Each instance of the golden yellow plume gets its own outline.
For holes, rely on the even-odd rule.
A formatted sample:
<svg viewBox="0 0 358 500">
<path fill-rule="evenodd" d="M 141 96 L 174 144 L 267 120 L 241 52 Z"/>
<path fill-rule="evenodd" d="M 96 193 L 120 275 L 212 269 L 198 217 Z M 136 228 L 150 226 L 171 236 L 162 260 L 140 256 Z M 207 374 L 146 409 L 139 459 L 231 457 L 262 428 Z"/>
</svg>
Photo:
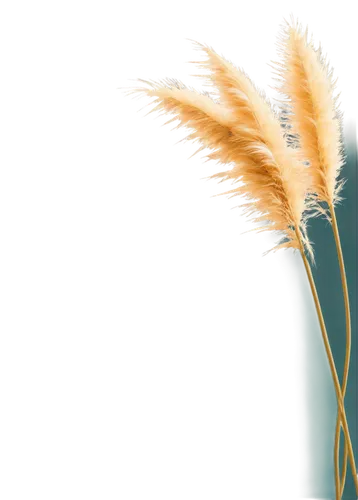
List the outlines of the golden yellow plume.
<svg viewBox="0 0 358 500">
<path fill-rule="evenodd" d="M 302 240 L 312 257 L 312 249 L 306 237 L 304 212 L 308 181 L 306 167 L 298 159 L 294 150 L 288 147 L 284 138 L 279 120 L 266 100 L 258 92 L 246 75 L 238 70 L 231 69 L 228 63 L 215 54 L 217 64 L 211 68 L 215 73 L 228 64 L 227 76 L 223 75 L 216 82 L 218 87 L 227 98 L 221 105 L 207 94 L 204 95 L 189 89 L 176 80 L 165 80 L 159 83 L 143 81 L 147 86 L 132 90 L 155 98 L 155 107 L 151 111 L 159 111 L 172 114 L 173 118 L 168 123 L 179 119 L 179 126 L 185 126 L 192 131 L 187 139 L 199 140 L 202 149 L 208 148 L 210 151 L 206 158 L 216 160 L 223 164 L 231 164 L 232 169 L 210 176 L 219 179 L 240 182 L 240 186 L 220 194 L 243 195 L 248 200 L 243 206 L 247 215 L 255 215 L 253 221 L 260 224 L 257 230 L 262 231 L 267 230 L 278 231 L 282 238 L 273 250 L 283 247 L 299 248 Z"/>
<path fill-rule="evenodd" d="M 282 29 L 279 42 L 279 49 L 281 56 L 281 62 L 273 64 L 277 77 L 277 89 L 281 94 L 283 98 L 282 104 L 287 113 L 288 122 L 292 125 L 291 131 L 294 145 L 298 150 L 302 160 L 309 161 L 309 168 L 312 180 L 312 190 L 317 196 L 319 201 L 323 201 L 333 205 L 339 200 L 339 192 L 344 182 L 338 180 L 343 162 L 340 115 L 336 99 L 334 95 L 336 82 L 333 78 L 332 71 L 322 55 L 321 49 L 316 50 L 313 45 L 312 40 L 308 40 L 308 32 L 303 30 L 297 21 L 292 20 L 291 24 L 286 22 Z"/>
</svg>

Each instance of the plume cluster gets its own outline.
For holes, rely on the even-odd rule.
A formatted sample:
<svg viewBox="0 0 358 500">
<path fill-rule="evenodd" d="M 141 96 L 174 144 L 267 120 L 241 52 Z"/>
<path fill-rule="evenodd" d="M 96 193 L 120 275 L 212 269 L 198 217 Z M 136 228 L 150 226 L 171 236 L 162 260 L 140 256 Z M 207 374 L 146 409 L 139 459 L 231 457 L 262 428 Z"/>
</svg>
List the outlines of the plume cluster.
<svg viewBox="0 0 358 500">
<path fill-rule="evenodd" d="M 224 186 L 224 190 L 213 193 L 212 197 L 237 200 L 233 207 L 238 206 L 250 224 L 248 231 L 254 234 L 272 232 L 278 237 L 270 248 L 264 250 L 264 254 L 272 254 L 287 248 L 300 249 L 302 244 L 314 262 L 312 246 L 307 236 L 307 219 L 324 211 L 316 201 L 337 201 L 342 184 L 336 181 L 344 160 L 342 150 L 331 145 L 340 143 L 341 125 L 332 94 L 336 81 L 327 77 L 328 65 L 319 65 L 319 54 L 314 52 L 303 29 L 287 24 L 278 41 L 281 52 L 280 57 L 271 62 L 271 71 L 281 71 L 281 78 L 272 89 L 282 94 L 276 111 L 266 91 L 258 86 L 243 68 L 221 54 L 208 43 L 187 39 L 198 55 L 190 62 L 198 70 L 191 75 L 203 85 L 201 90 L 176 78 L 147 79 L 143 82 L 121 87 L 121 94 L 145 100 L 139 111 L 144 114 L 150 112 L 168 123 L 172 130 L 185 129 L 186 135 L 183 141 L 196 147 L 193 156 L 200 154 L 204 163 L 212 162 L 217 170 L 206 179 Z M 326 97 L 322 101 L 322 88 Z"/>
</svg>

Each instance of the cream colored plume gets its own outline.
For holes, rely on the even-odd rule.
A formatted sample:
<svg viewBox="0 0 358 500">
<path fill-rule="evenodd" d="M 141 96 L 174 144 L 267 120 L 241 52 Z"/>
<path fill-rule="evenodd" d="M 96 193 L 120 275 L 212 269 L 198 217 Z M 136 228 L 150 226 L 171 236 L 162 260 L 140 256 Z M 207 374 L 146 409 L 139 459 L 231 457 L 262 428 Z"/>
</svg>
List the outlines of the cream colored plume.
<svg viewBox="0 0 358 500">
<path fill-rule="evenodd" d="M 219 92 L 220 104 L 207 94 L 201 94 L 189 89 L 176 80 L 165 80 L 159 83 L 145 82 L 146 86 L 132 90 L 155 98 L 156 105 L 152 111 L 159 111 L 171 114 L 172 118 L 168 123 L 179 119 L 179 125 L 189 128 L 191 132 L 187 139 L 198 140 L 202 149 L 209 148 L 208 158 L 232 166 L 229 170 L 216 174 L 211 177 L 223 180 L 230 180 L 241 185 L 221 194 L 242 195 L 247 199 L 243 206 L 247 215 L 254 215 L 253 221 L 260 224 L 257 230 L 269 230 L 276 231 L 281 235 L 281 239 L 274 249 L 288 247 L 299 249 L 302 241 L 312 257 L 312 249 L 306 237 L 305 224 L 305 200 L 309 183 L 306 166 L 298 159 L 295 151 L 287 146 L 278 118 L 267 101 L 259 93 L 246 75 L 219 56 L 211 49 L 202 46 L 208 57 L 207 66 L 211 71 L 212 80 Z"/>
<path fill-rule="evenodd" d="M 296 21 L 287 22 L 283 27 L 279 42 L 281 61 L 273 65 L 277 75 L 277 89 L 283 97 L 282 106 L 288 113 L 288 122 L 291 126 L 291 132 L 293 139 L 293 144 L 301 155 L 301 159 L 309 162 L 309 168 L 312 180 L 312 191 L 316 194 L 319 201 L 323 201 L 333 205 L 339 200 L 339 192 L 344 182 L 337 180 L 344 160 L 342 151 L 341 128 L 341 114 L 338 109 L 337 98 L 334 94 L 336 82 L 333 80 L 332 71 L 322 55 L 321 49 L 316 50 L 307 34 Z"/>
</svg>

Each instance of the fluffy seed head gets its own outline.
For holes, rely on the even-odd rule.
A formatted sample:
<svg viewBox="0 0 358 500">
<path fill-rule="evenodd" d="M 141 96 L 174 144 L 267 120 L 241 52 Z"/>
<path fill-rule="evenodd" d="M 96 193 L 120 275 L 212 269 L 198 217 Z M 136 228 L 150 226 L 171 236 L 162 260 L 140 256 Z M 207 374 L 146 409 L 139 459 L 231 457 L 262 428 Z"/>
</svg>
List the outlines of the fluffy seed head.
<svg viewBox="0 0 358 500">
<path fill-rule="evenodd" d="M 277 59 L 270 62 L 271 75 L 274 82 L 272 90 L 284 95 L 281 102 L 285 107 L 285 111 L 280 117 L 289 123 L 300 145 L 301 157 L 309 162 L 312 180 L 311 191 L 318 196 L 318 200 L 334 204 L 340 200 L 339 193 L 343 186 L 344 182 L 338 180 L 341 169 L 345 162 L 343 132 L 342 91 L 336 71 L 331 62 L 328 52 L 303 23 L 294 16 L 288 16 L 277 38 Z"/>
<path fill-rule="evenodd" d="M 218 170 L 209 179 L 221 183 L 229 183 L 229 189 L 215 193 L 213 197 L 220 198 L 237 199 L 242 213 L 253 224 L 249 231 L 257 234 L 272 231 L 281 236 L 270 248 L 265 250 L 264 254 L 272 254 L 288 248 L 300 249 L 302 241 L 313 260 L 313 251 L 306 232 L 307 204 L 305 206 L 309 173 L 307 166 L 301 162 L 295 150 L 288 147 L 284 133 L 277 115 L 272 108 L 268 98 L 241 68 L 235 67 L 233 63 L 224 59 L 206 44 L 200 46 L 207 57 L 206 68 L 209 72 L 207 77 L 215 95 L 210 96 L 177 80 L 168 79 L 148 80 L 145 85 L 138 85 L 122 90 L 128 93 L 142 93 L 153 105 L 153 110 L 176 119 L 181 126 L 187 128 L 190 138 L 194 140 L 198 151 L 209 150 L 207 159 L 217 164 Z"/>
</svg>

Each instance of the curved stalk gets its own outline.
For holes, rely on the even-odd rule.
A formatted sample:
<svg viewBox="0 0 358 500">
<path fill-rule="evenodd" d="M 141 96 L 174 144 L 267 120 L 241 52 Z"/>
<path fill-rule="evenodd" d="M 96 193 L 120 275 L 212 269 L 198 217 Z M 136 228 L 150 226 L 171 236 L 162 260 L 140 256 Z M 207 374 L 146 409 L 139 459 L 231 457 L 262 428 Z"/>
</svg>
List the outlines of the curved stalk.
<svg viewBox="0 0 358 500">
<path fill-rule="evenodd" d="M 321 329 L 323 341 L 327 356 L 331 372 L 337 399 L 338 409 L 343 428 L 343 429 L 348 450 L 348 456 L 350 463 L 357 496 L 358 494 L 358 480 L 353 450 L 346 416 L 343 401 L 342 393 L 329 341 L 321 308 L 317 292 L 311 270 L 310 266 L 304 252 L 304 250 L 298 230 L 296 231 L 300 244 L 300 249 L 313 297 Z M 336 493 L 336 498 L 340 498 L 340 488 Z"/>
<path fill-rule="evenodd" d="M 351 324 L 350 311 L 349 296 L 344 261 L 337 221 L 333 205 L 330 205 L 330 210 L 332 222 L 332 228 L 334 236 L 337 252 L 340 270 L 345 308 L 346 340 L 346 347 L 344 368 L 342 384 L 342 396 L 344 400 L 347 387 L 349 369 L 351 348 Z M 339 475 L 339 455 L 341 422 L 339 413 L 338 411 L 337 418 L 335 436 L 335 470 L 337 467 Z M 344 452 L 342 472 L 340 482 L 340 499 L 343 494 L 345 484 L 347 468 L 348 451 L 346 441 L 344 447 Z"/>
</svg>

